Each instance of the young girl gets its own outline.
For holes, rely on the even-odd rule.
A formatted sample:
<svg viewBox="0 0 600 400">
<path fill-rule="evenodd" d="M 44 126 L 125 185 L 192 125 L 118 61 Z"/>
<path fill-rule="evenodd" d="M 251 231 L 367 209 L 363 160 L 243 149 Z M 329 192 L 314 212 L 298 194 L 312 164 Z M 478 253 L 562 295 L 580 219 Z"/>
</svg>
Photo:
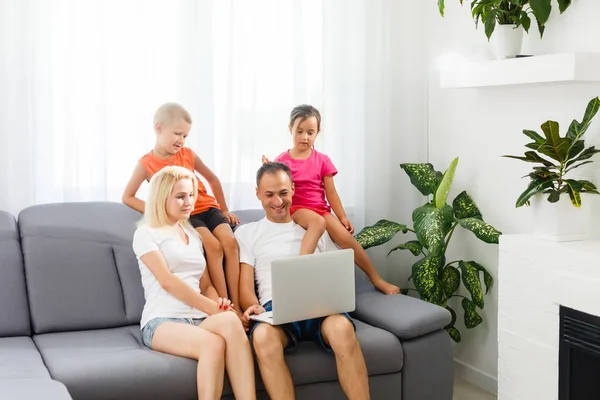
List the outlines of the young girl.
<svg viewBox="0 0 600 400">
<path fill-rule="evenodd" d="M 192 123 L 190 115 L 181 105 L 174 103 L 165 103 L 155 112 L 154 127 L 156 134 L 155 148 L 140 159 L 124 191 L 122 199 L 123 203 L 142 213 L 144 212 L 144 202 L 135 196 L 144 180 L 149 181 L 154 174 L 166 166 L 178 165 L 196 171 L 207 180 L 215 196 L 209 195 L 202 181 L 198 180 L 198 191 L 189 221 L 200 235 L 205 249 L 208 268 L 219 296 L 232 299 L 236 311 L 241 315 L 241 309 L 239 305 L 239 252 L 237 243 L 230 225 L 239 223 L 237 216 L 228 211 L 221 184 L 218 178 L 190 148 L 184 147 Z M 225 271 L 223 271 L 223 258 L 225 258 Z"/>
<path fill-rule="evenodd" d="M 249 342 L 241 322 L 232 310 L 230 301 L 219 297 L 212 284 L 203 254 L 200 238 L 188 221 L 198 192 L 197 180 L 193 172 L 183 167 L 169 166 L 156 173 L 151 179 L 148 199 L 144 212 L 144 217 L 134 234 L 132 246 L 138 260 L 144 292 L 145 302 L 140 323 L 144 345 L 156 351 L 197 360 L 197 399 L 220 399 L 223 389 L 224 374 L 226 369 L 236 399 L 256 400 L 254 364 Z"/>
<path fill-rule="evenodd" d="M 314 253 L 319 239 L 327 229 L 332 240 L 342 248 L 350 248 L 354 250 L 356 264 L 365 272 L 376 288 L 386 294 L 399 294 L 399 288 L 383 280 L 376 270 L 365 251 L 353 237 L 354 229 L 352 224 L 347 217 L 335 187 L 333 177 L 337 174 L 337 170 L 328 156 L 318 152 L 314 149 L 314 143 L 320 131 L 321 115 L 317 109 L 308 105 L 301 105 L 294 108 L 291 113 L 289 129 L 293 139 L 293 148 L 279 155 L 275 160 L 284 163 L 290 167 L 295 190 L 290 211 L 295 222 L 306 230 L 301 247 L 301 255 Z M 263 163 L 269 161 L 263 155 Z M 332 208 L 335 216 L 331 213 Z"/>
</svg>

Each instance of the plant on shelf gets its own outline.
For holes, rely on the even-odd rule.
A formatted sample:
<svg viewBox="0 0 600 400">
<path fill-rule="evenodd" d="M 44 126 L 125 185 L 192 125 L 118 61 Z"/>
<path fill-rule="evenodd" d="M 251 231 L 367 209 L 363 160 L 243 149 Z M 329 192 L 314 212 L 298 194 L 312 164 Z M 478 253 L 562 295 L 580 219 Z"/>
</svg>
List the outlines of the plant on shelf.
<svg viewBox="0 0 600 400">
<path fill-rule="evenodd" d="M 461 297 L 465 326 L 470 329 L 475 328 L 483 321 L 476 309 L 484 309 L 484 291 L 482 287 L 481 276 L 485 285 L 485 295 L 491 289 L 493 278 L 479 262 L 459 260 L 447 262 L 446 252 L 454 231 L 459 225 L 473 232 L 477 238 L 487 243 L 498 243 L 500 232 L 483 220 L 481 212 L 465 190 L 457 195 L 450 205 L 446 203 L 458 161 L 457 157 L 452 162 L 444 174 L 435 170 L 431 164 L 401 164 L 400 167 L 407 173 L 411 182 L 428 200 L 424 205 L 414 210 L 412 216 L 414 230 L 396 222 L 383 219 L 371 226 L 366 227 L 355 236 L 364 249 L 388 243 L 398 232 L 413 232 L 417 237 L 395 247 L 387 255 L 396 250 L 408 250 L 420 259 L 412 265 L 411 278 L 415 288 L 402 290 L 404 295 L 409 290 L 416 290 L 421 299 L 447 308 L 452 316 L 451 323 L 444 327 L 455 342 L 460 342 L 461 336 L 455 325 L 457 314 L 447 303 L 453 297 Z M 470 298 L 457 294 L 461 280 L 470 294 Z"/>
<path fill-rule="evenodd" d="M 545 29 L 545 25 L 551 13 L 552 6 L 551 4 L 552 0 L 471 0 L 471 11 L 476 27 L 477 27 L 480 21 L 483 22 L 486 36 L 489 40 L 495 28 L 496 24 L 503 25 L 515 25 L 515 29 L 521 26 L 528 33 L 531 23 L 531 15 L 535 20 L 542 38 Z M 571 5 L 571 0 L 558 0 L 559 10 L 561 14 Z M 444 17 L 445 4 L 445 0 L 438 0 L 438 5 L 439 13 Z M 460 0 L 461 5 L 466 0 Z"/>
<path fill-rule="evenodd" d="M 572 203 L 575 207 L 581 207 L 581 193 L 600 194 L 594 184 L 587 180 L 568 179 L 566 175 L 574 169 L 593 162 L 590 158 L 600 151 L 593 146 L 585 148 L 583 137 L 600 106 L 600 101 L 597 96 L 588 103 L 582 121 L 573 120 L 565 136 L 560 136 L 558 122 L 549 120 L 540 125 L 544 136 L 530 130 L 523 130 L 523 134 L 534 141 L 525 146 L 532 150 L 524 152 L 524 156 L 503 155 L 503 157 L 512 158 L 539 165 L 533 167 L 533 172 L 527 175 L 530 179 L 529 185 L 516 201 L 516 207 L 530 204 L 530 198 L 536 194 L 541 193 L 549 195 L 547 200 L 552 203 L 557 202 L 562 194 L 568 194 Z"/>
</svg>

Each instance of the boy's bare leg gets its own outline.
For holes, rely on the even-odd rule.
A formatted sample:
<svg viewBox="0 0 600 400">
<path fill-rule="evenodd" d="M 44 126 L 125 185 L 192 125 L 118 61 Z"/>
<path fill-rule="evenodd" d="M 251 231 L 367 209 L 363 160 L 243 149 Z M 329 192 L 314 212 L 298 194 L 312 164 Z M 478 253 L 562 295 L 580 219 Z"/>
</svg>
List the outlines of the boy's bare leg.
<svg viewBox="0 0 600 400">
<path fill-rule="evenodd" d="M 199 233 L 202 240 L 205 251 L 208 270 L 213 284 L 219 296 L 220 297 L 229 299 L 223 267 L 223 249 L 217 238 L 212 234 L 208 228 L 204 227 L 199 227 L 195 229 Z"/>
<path fill-rule="evenodd" d="M 225 270 L 224 272 L 230 300 L 232 301 L 235 310 L 242 314 L 239 296 L 240 264 L 239 257 L 239 249 L 237 241 L 229 224 L 224 223 L 219 225 L 214 229 L 213 233 L 220 243 L 225 257 Z"/>
<path fill-rule="evenodd" d="M 389 283 L 382 278 L 370 260 L 366 252 L 362 247 L 350 233 L 342 224 L 337 217 L 330 213 L 326 213 L 323 217 L 326 222 L 328 232 L 332 240 L 342 248 L 346 249 L 351 248 L 354 250 L 355 262 L 367 275 L 375 287 L 382 292 L 386 294 L 397 294 L 401 291 L 398 287 Z"/>
<path fill-rule="evenodd" d="M 307 230 L 301 242 L 301 248 L 300 255 L 313 254 L 317 247 L 318 241 L 325 231 L 326 227 L 326 223 L 323 217 L 322 217 L 312 210 L 306 209 L 298 209 L 291 215 L 294 222 Z"/>
</svg>

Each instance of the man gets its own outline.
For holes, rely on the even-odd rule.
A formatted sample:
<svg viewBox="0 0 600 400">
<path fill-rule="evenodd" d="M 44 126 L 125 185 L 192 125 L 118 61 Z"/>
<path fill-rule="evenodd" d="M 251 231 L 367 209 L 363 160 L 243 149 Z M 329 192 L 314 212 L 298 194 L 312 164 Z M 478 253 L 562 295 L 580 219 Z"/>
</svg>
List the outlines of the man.
<svg viewBox="0 0 600 400">
<path fill-rule="evenodd" d="M 266 213 L 266 218 L 256 222 L 240 226 L 235 232 L 240 248 L 240 294 L 241 306 L 245 311 L 244 318 L 248 321 L 251 314 L 258 314 L 271 310 L 271 260 L 300 254 L 301 241 L 306 231 L 292 221 L 290 207 L 294 189 L 290 170 L 285 164 L 274 162 L 266 162 L 257 172 L 257 184 L 256 193 Z M 355 332 L 355 327 L 347 314 L 314 319 L 276 326 L 258 322 L 252 326 L 250 333 L 262 378 L 271 399 L 294 399 L 294 388 L 290 373 L 284 358 L 284 350 L 291 351 L 296 347 L 298 341 L 311 340 L 327 351 L 332 351 L 336 359 L 337 371 L 342 389 L 349 399 L 369 399 L 368 377 L 365 362 Z M 338 250 L 326 233 L 319 241 L 317 252 Z M 255 277 L 259 298 L 255 294 Z"/>
</svg>

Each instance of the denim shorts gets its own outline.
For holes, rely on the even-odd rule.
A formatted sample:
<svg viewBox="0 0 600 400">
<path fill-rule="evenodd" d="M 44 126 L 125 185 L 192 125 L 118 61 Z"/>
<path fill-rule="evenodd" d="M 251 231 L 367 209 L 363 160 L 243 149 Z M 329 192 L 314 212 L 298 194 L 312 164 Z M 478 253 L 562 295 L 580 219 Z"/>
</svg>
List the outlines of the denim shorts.
<svg viewBox="0 0 600 400">
<path fill-rule="evenodd" d="M 326 343 L 322 337 L 321 330 L 322 323 L 326 317 L 321 317 L 279 325 L 284 331 L 288 339 L 288 344 L 285 349 L 286 352 L 293 352 L 297 347 L 298 342 L 303 341 L 312 341 L 328 352 L 332 351 L 331 347 Z M 261 322 L 254 321 L 254 322 L 248 333 L 250 343 L 252 343 L 252 332 Z M 265 311 L 272 311 L 272 302 L 270 301 L 264 304 Z M 356 327 L 348 313 L 343 313 L 339 314 L 346 317 L 351 323 L 355 331 Z"/>
<path fill-rule="evenodd" d="M 143 328 L 142 331 L 143 344 L 147 347 L 151 349 L 152 347 L 152 340 L 154 333 L 158 327 L 162 324 L 166 322 L 172 322 L 183 323 L 198 326 L 205 318 L 164 318 L 160 317 L 151 319 Z"/>
</svg>

